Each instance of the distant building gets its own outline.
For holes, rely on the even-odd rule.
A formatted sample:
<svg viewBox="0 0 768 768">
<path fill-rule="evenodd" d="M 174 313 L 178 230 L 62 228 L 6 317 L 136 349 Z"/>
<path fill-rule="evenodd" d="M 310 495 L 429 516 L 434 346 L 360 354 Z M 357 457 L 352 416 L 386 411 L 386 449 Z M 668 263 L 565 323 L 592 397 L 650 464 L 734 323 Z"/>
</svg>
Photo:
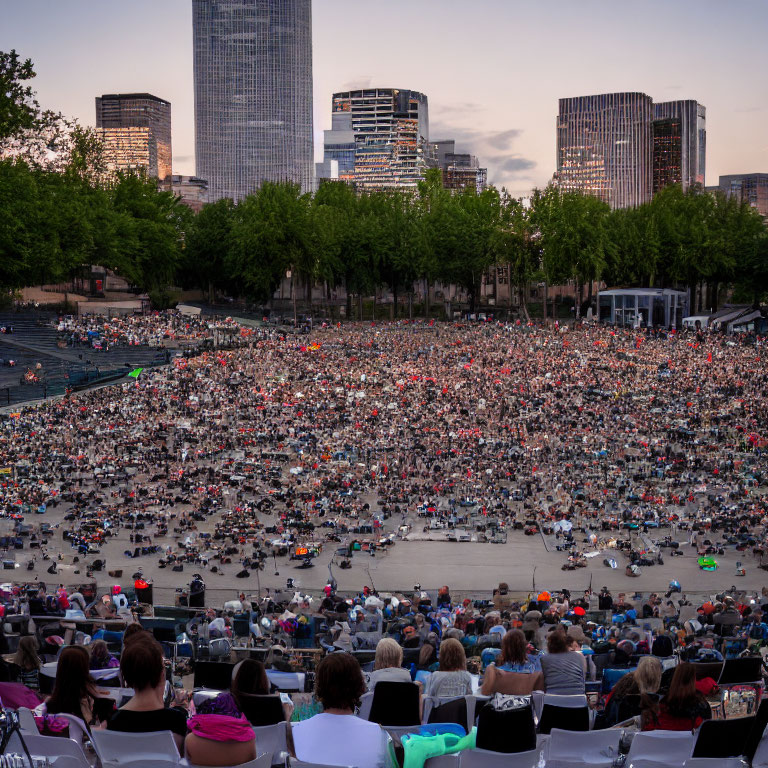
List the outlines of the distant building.
<svg viewBox="0 0 768 768">
<path fill-rule="evenodd" d="M 614 208 L 634 207 L 649 201 L 652 195 L 653 103 L 651 97 L 643 93 L 625 92 L 560 99 L 557 123 L 557 184 L 566 191 L 578 191 L 598 197 Z"/>
<path fill-rule="evenodd" d="M 696 184 L 704 188 L 706 161 L 706 108 L 694 100 L 654 103 L 653 140 L 653 190 L 654 194 L 669 184 L 680 184 L 685 191 Z"/>
<path fill-rule="evenodd" d="M 484 189 L 487 183 L 487 169 L 480 167 L 477 157 L 464 153 L 447 153 L 443 167 L 443 184 L 446 189 L 457 190 L 472 188 L 479 193 Z"/>
<path fill-rule="evenodd" d="M 312 114 L 312 27 L 311 0 L 193 0 L 193 25 L 196 167 L 197 175 L 208 180 L 211 201 L 227 197 L 238 200 L 253 192 L 265 181 L 297 183 L 306 192 L 314 187 L 313 125 Z"/>
<path fill-rule="evenodd" d="M 718 188 L 729 196 L 733 196 L 747 203 L 758 211 L 764 218 L 768 218 L 768 173 L 752 173 L 750 174 L 735 174 L 720 176 Z"/>
<path fill-rule="evenodd" d="M 186 205 L 194 211 L 199 212 L 205 204 L 209 202 L 208 187 L 208 181 L 194 176 L 173 175 L 166 180 L 162 187 L 171 191 L 175 195 L 180 198 L 181 202 Z"/>
<path fill-rule="evenodd" d="M 339 178 L 353 182 L 359 189 L 414 188 L 425 176 L 427 165 L 429 129 L 427 96 L 416 91 L 387 88 L 376 88 L 334 93 L 332 101 L 332 129 L 325 132 L 324 160 L 337 160 Z"/>
<path fill-rule="evenodd" d="M 126 170 L 143 169 L 149 177 L 164 179 L 172 174 L 171 106 L 169 102 L 147 93 L 109 94 L 96 98 L 96 126 L 103 139 L 106 164 L 110 170 Z"/>
<path fill-rule="evenodd" d="M 448 189 L 457 190 L 468 188 L 473 188 L 478 192 L 482 191 L 487 184 L 487 168 L 481 168 L 477 157 L 468 153 L 457 153 L 455 148 L 456 142 L 452 139 L 430 141 L 428 162 L 431 166 L 439 168 L 442 174 L 443 186 Z"/>
</svg>

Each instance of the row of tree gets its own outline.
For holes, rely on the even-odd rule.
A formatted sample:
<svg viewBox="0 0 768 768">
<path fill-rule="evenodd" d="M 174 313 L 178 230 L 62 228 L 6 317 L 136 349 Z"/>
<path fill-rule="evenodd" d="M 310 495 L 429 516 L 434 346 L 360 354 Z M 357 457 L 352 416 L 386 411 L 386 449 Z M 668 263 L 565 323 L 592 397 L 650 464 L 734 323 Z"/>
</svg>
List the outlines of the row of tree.
<svg viewBox="0 0 768 768">
<path fill-rule="evenodd" d="M 359 193 L 343 182 L 323 183 L 315 194 L 303 194 L 296 185 L 267 183 L 239 203 L 223 200 L 208 204 L 196 216 L 168 192 L 159 191 L 155 182 L 136 174 L 106 174 L 102 148 L 94 132 L 66 123 L 61 116 L 41 111 L 27 82 L 35 73 L 13 52 L 0 55 L 0 159 L 0 288 L 65 281 L 84 265 L 98 264 L 114 270 L 144 291 L 162 291 L 170 285 L 197 287 L 267 302 L 288 270 L 305 286 L 345 287 L 348 296 L 370 296 L 384 286 L 397 297 L 411 290 L 417 279 L 464 287 L 473 310 L 484 274 L 496 265 L 506 265 L 523 306 L 531 281 L 552 285 L 572 281 L 591 298 L 592 284 L 699 287 L 706 283 L 709 297 L 718 295 L 718 286 L 734 285 L 751 300 L 759 301 L 768 289 L 768 236 L 764 222 L 752 208 L 738 200 L 673 186 L 661 191 L 646 206 L 613 211 L 597 198 L 548 186 L 522 201 L 494 188 L 453 193 L 443 188 L 439 171 L 430 171 L 417 191 L 389 190 Z"/>
</svg>

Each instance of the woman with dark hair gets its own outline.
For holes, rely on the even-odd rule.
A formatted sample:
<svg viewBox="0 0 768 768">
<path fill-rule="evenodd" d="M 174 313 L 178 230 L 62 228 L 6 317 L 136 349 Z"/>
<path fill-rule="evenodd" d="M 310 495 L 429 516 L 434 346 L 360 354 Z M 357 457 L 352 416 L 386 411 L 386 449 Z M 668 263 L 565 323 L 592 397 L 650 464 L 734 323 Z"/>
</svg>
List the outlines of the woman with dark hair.
<svg viewBox="0 0 768 768">
<path fill-rule="evenodd" d="M 418 662 L 416 666 L 416 671 L 424 671 L 433 672 L 438 669 L 437 655 L 435 646 L 431 643 L 427 642 L 420 648 Z"/>
<path fill-rule="evenodd" d="M 541 659 L 541 665 L 544 678 L 544 687 L 546 692 L 561 695 L 577 695 L 585 693 L 585 681 L 587 665 L 585 656 L 579 652 L 570 650 L 570 640 L 562 629 L 555 629 L 547 635 L 547 652 Z"/>
<path fill-rule="evenodd" d="M 18 681 L 27 687 L 33 690 L 39 690 L 39 671 L 42 665 L 42 662 L 37 653 L 39 646 L 37 639 L 34 635 L 27 635 L 20 638 L 17 651 L 13 658 L 13 663 L 17 665 L 21 670 Z"/>
<path fill-rule="evenodd" d="M 693 664 L 685 662 L 677 665 L 671 681 L 669 690 L 658 705 L 653 702 L 643 710 L 641 721 L 643 730 L 654 730 L 658 729 L 682 731 L 695 729 L 705 720 L 711 719 L 712 715 L 710 706 L 704 697 L 696 688 L 696 671 Z"/>
<path fill-rule="evenodd" d="M 119 660 L 109 652 L 107 644 L 104 640 L 96 640 L 90 644 L 90 670 L 100 670 L 119 667 Z"/>
<path fill-rule="evenodd" d="M 240 718 L 244 712 L 244 697 L 251 695 L 265 696 L 271 694 L 271 688 L 264 665 L 259 661 L 251 659 L 246 659 L 235 666 L 233 679 L 229 691 L 224 691 L 214 698 L 203 701 L 197 708 L 197 714 L 221 714 Z M 292 705 L 283 704 L 284 719 L 289 720 L 293 709 Z"/>
<path fill-rule="evenodd" d="M 498 658 L 498 664 L 491 664 L 486 670 L 481 690 L 481 695 L 492 695 L 498 693 L 521 695 L 528 695 L 534 690 L 541 690 L 543 686 L 543 677 L 541 671 L 537 669 L 535 664 L 528 659 L 527 652 L 527 644 L 524 633 L 517 629 L 512 629 L 505 634 L 502 640 L 501 654 Z"/>
<path fill-rule="evenodd" d="M 58 659 L 53 692 L 46 702 L 46 712 L 51 715 L 60 713 L 73 715 L 82 719 L 86 725 L 90 725 L 94 719 L 93 708 L 95 699 L 98 695 L 98 690 L 89 670 L 90 657 L 86 647 L 76 645 L 64 648 Z"/>
<path fill-rule="evenodd" d="M 386 764 L 387 748 L 387 736 L 379 725 L 356 717 L 354 712 L 367 688 L 357 659 L 346 653 L 332 653 L 321 660 L 316 671 L 315 695 L 323 705 L 324 711 L 307 720 L 292 724 L 293 737 L 296 757 L 300 760 L 322 764 L 342 766 L 354 765 L 360 768 L 378 768 Z"/>
<path fill-rule="evenodd" d="M 124 648 L 120 661 L 120 670 L 126 685 L 134 689 L 134 696 L 113 715 L 107 726 L 109 730 L 137 733 L 163 731 L 171 731 L 180 749 L 187 731 L 186 713 L 178 709 L 166 709 L 164 703 L 164 694 L 166 682 L 163 651 L 159 643 L 149 635 L 143 637 L 137 634 Z"/>
</svg>

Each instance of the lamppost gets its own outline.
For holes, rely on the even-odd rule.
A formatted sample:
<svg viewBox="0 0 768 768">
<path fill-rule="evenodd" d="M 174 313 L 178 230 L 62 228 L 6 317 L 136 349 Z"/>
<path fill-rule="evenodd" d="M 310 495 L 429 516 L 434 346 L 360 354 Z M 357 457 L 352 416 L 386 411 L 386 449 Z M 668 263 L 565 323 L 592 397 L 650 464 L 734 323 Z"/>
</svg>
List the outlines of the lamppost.
<svg viewBox="0 0 768 768">
<path fill-rule="evenodd" d="M 297 311 L 295 289 L 294 282 L 291 269 L 286 270 L 286 278 L 291 281 L 291 297 L 293 305 L 293 313 L 294 329 L 298 328 L 297 327 Z"/>
</svg>

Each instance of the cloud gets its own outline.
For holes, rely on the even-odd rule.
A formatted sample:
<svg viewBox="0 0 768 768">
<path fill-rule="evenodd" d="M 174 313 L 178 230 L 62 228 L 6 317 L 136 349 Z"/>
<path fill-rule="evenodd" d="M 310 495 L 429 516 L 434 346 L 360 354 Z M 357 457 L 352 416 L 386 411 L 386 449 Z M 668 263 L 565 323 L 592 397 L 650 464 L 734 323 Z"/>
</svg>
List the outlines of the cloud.
<svg viewBox="0 0 768 768">
<path fill-rule="evenodd" d="M 537 163 L 531 159 L 518 155 L 496 155 L 487 157 L 489 168 L 492 167 L 496 173 L 501 173 L 512 176 L 517 175 L 524 171 L 530 170 L 536 167 Z"/>
<path fill-rule="evenodd" d="M 487 143 L 492 147 L 499 150 L 504 150 L 509 148 L 514 140 L 521 135 L 522 131 L 519 129 L 510 129 L 488 136 L 486 139 Z"/>
<path fill-rule="evenodd" d="M 476 113 L 486 108 L 482 105 L 477 103 L 467 102 L 463 102 L 458 105 L 430 104 L 430 114 L 434 116 L 438 114 L 453 114 L 470 112 Z"/>
<path fill-rule="evenodd" d="M 338 92 L 365 89 L 371 87 L 372 81 L 372 75 L 360 75 L 342 84 L 342 85 Z"/>
</svg>

